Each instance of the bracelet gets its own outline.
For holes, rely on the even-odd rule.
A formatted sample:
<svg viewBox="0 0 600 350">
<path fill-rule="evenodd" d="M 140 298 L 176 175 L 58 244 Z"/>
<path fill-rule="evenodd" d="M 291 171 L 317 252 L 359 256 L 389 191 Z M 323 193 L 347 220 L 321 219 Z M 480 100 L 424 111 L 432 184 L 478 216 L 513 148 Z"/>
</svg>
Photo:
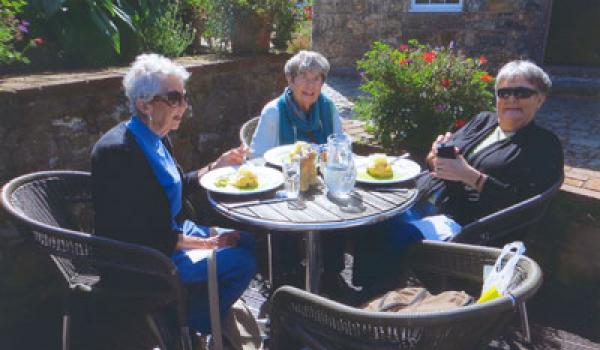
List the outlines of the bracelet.
<svg viewBox="0 0 600 350">
<path fill-rule="evenodd" d="M 479 188 L 484 177 L 482 172 L 479 172 L 479 174 L 477 180 L 475 182 L 475 187 L 478 188 Z"/>
</svg>

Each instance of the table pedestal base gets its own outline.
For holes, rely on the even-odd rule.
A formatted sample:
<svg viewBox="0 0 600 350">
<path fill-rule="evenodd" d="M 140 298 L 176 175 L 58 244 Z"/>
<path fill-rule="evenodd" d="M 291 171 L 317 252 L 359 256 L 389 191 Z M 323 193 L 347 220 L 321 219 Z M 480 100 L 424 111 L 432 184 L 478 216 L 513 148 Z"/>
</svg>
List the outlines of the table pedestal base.
<svg viewBox="0 0 600 350">
<path fill-rule="evenodd" d="M 318 231 L 308 231 L 306 234 L 306 241 L 305 239 L 306 247 L 305 251 L 306 253 L 306 277 L 305 287 L 306 291 L 316 294 L 318 294 L 320 288 L 321 262 L 321 249 L 320 235 Z"/>
</svg>

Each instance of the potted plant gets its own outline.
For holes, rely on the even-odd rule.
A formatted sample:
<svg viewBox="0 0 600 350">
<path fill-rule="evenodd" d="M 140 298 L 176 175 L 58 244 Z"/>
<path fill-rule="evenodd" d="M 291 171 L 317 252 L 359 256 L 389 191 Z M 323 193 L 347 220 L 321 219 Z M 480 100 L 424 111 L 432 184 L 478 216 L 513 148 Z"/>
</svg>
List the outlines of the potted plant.
<svg viewBox="0 0 600 350">
<path fill-rule="evenodd" d="M 267 52 L 270 46 L 271 34 L 275 18 L 281 15 L 283 11 L 292 11 L 291 0 L 211 0 L 212 4 L 211 9 L 214 15 L 212 23 L 213 27 L 213 34 L 221 39 L 230 40 L 232 53 L 258 53 Z"/>
<path fill-rule="evenodd" d="M 487 60 L 483 55 L 478 58 L 469 58 L 450 47 L 432 48 L 412 40 L 395 48 L 380 42 L 375 42 L 373 48 L 357 63 L 363 79 L 361 90 L 367 94 L 360 98 L 355 107 L 358 117 L 368 121 L 369 128 L 385 148 L 394 151 L 406 149 L 417 154 L 425 154 L 436 136 L 450 130 L 458 128 L 481 111 L 493 110 L 493 92 L 494 78 L 482 68 Z"/>
</svg>

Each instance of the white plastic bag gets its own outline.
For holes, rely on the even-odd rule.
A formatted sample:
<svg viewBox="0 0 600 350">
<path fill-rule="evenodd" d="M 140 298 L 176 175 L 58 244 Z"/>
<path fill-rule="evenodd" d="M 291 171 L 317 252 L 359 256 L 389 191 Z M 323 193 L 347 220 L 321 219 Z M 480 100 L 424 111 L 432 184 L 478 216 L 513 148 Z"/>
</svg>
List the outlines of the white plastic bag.
<svg viewBox="0 0 600 350">
<path fill-rule="evenodd" d="M 485 276 L 482 291 L 482 297 L 477 303 L 490 300 L 498 296 L 507 295 L 514 286 L 513 284 L 516 270 L 516 266 L 520 258 L 525 252 L 526 249 L 523 243 L 519 241 L 515 241 L 504 246 L 494 265 L 489 274 Z M 507 260 L 506 261 L 507 256 L 512 254 Z"/>
</svg>

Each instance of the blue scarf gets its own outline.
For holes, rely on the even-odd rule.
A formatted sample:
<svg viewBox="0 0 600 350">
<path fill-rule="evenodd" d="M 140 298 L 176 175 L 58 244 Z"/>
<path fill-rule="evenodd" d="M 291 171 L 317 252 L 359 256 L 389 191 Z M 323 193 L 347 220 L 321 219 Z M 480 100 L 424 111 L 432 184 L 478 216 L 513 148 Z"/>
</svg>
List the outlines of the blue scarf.
<svg viewBox="0 0 600 350">
<path fill-rule="evenodd" d="M 279 135 L 280 145 L 291 144 L 300 141 L 323 144 L 327 142 L 327 137 L 333 133 L 333 102 L 321 92 L 316 102 L 312 105 L 307 113 L 302 112 L 296 103 L 293 101 L 291 89 L 288 86 L 278 100 L 278 107 L 280 116 L 279 121 Z"/>
</svg>

